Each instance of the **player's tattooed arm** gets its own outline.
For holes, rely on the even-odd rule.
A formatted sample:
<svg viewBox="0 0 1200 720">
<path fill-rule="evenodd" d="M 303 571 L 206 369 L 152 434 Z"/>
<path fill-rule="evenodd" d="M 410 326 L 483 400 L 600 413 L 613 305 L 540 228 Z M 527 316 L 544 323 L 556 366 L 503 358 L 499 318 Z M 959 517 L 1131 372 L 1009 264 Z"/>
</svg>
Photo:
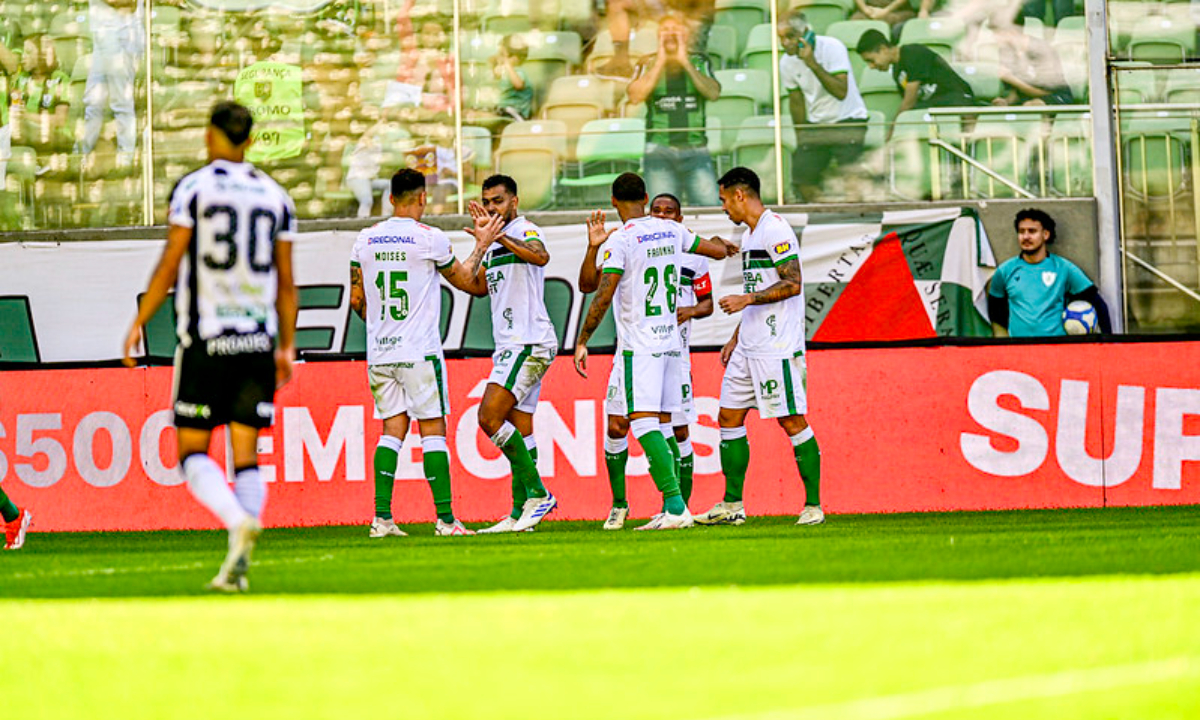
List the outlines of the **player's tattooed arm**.
<svg viewBox="0 0 1200 720">
<path fill-rule="evenodd" d="M 588 313 L 579 331 L 576 342 L 575 357 L 575 366 L 578 373 L 583 377 L 587 378 L 587 342 L 600 324 L 611 303 L 621 277 L 620 273 L 608 272 L 602 274 L 599 283 L 599 289 L 589 308 Z"/>
<path fill-rule="evenodd" d="M 520 260 L 534 265 L 543 266 L 549 262 L 550 256 L 544 245 L 540 239 L 522 240 L 505 235 L 501 235 L 498 240 L 501 244 L 511 250 Z"/>
<path fill-rule="evenodd" d="M 362 271 L 360 267 L 352 265 L 350 268 L 350 278 L 351 282 L 350 293 L 350 307 L 360 318 L 365 320 L 366 305 Z"/>
<path fill-rule="evenodd" d="M 764 289 L 753 293 L 727 296 L 720 300 L 719 305 L 727 313 L 736 313 L 750 305 L 759 305 L 776 303 L 800 294 L 803 288 L 799 261 L 798 257 L 791 257 L 778 267 L 779 281 Z"/>
</svg>

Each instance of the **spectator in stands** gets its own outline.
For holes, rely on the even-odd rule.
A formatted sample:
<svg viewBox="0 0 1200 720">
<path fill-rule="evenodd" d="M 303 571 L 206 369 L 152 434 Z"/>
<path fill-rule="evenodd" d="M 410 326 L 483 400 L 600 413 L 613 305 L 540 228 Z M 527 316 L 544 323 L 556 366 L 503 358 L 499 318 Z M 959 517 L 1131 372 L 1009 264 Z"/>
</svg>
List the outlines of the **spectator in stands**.
<svg viewBox="0 0 1200 720">
<path fill-rule="evenodd" d="M 19 49 L 20 35 L 15 29 L 0 38 L 0 190 L 3 190 L 6 177 L 7 162 L 11 157 L 12 126 L 10 120 L 11 89 L 9 85 L 19 72 L 21 60 L 20 56 L 9 47 L 9 42 Z"/>
<path fill-rule="evenodd" d="M 919 10 L 914 11 L 909 0 L 855 0 L 857 11 L 851 15 L 851 19 L 858 20 L 864 19 L 881 20 L 893 28 L 914 17 L 929 17 L 936 0 L 921 0 Z"/>
<path fill-rule="evenodd" d="M 117 167 L 131 167 L 136 149 L 137 123 L 135 112 L 135 81 L 140 59 L 145 49 L 143 0 L 90 0 L 89 19 L 93 43 L 92 60 L 84 91 L 85 117 L 84 137 L 78 140 L 76 153 L 87 155 L 93 151 L 99 139 L 104 116 L 104 106 L 107 101 L 117 123 Z"/>
<path fill-rule="evenodd" d="M 69 148 L 72 140 L 70 136 L 71 129 L 68 122 L 70 76 L 59 67 L 52 38 L 46 34 L 25 39 L 20 71 L 8 81 L 8 90 L 12 106 L 22 108 L 24 127 L 34 128 L 34 137 L 22 137 L 17 144 L 34 146 L 43 150 L 50 146 L 56 149 L 64 143 Z"/>
<path fill-rule="evenodd" d="M 366 130 L 355 145 L 349 156 L 349 165 L 345 179 L 346 186 L 352 191 L 358 203 L 357 218 L 370 217 L 374 199 L 373 191 L 380 191 L 382 196 L 382 215 L 389 216 L 393 213 L 388 191 L 390 181 L 381 177 L 383 153 L 381 137 L 386 126 L 385 122 L 379 122 Z"/>
<path fill-rule="evenodd" d="M 707 55 L 689 48 L 688 27 L 678 15 L 667 15 L 659 23 L 659 45 L 657 54 L 642 64 L 635 79 L 627 86 L 630 103 L 646 103 L 647 141 L 644 160 L 645 182 L 652 194 L 671 193 L 693 206 L 710 206 L 719 204 L 714 164 L 707 148 L 705 102 L 715 100 L 720 96 L 721 84 L 714 78 Z"/>
<path fill-rule="evenodd" d="M 1108 310 L 1096 287 L 1082 270 L 1065 258 L 1050 253 L 1048 246 L 1055 241 L 1056 225 L 1051 216 L 1039 209 L 1024 209 L 1017 213 L 1014 223 L 1020 247 L 1020 254 L 1002 263 L 990 281 L 988 296 L 989 316 L 999 335 L 1007 334 L 1013 337 L 1039 337 L 1064 335 L 1062 313 L 1067 304 L 1076 300 L 1084 300 L 1092 304 L 1096 310 L 1099 328 L 1102 333 L 1111 333 Z"/>
<path fill-rule="evenodd" d="M 1061 61 L 1050 43 L 1036 41 L 1025 33 L 1019 25 L 996 30 L 1000 51 L 1000 63 L 999 76 L 1005 87 L 1006 94 L 994 100 L 993 105 L 1069 105 L 1075 102 L 1072 92 L 1065 79 Z"/>
<path fill-rule="evenodd" d="M 893 77 L 904 96 L 896 114 L 912 109 L 944 107 L 973 106 L 977 103 L 970 85 L 952 69 L 944 59 L 929 47 L 917 44 L 895 45 L 877 30 L 868 30 L 860 38 L 857 48 L 859 55 L 874 69 L 881 71 L 891 70 Z"/>
<path fill-rule="evenodd" d="M 715 8 L 715 0 L 609 0 L 607 4 L 607 24 L 613 43 L 614 57 L 596 71 L 601 74 L 627 77 L 634 69 L 629 53 L 629 46 L 634 20 L 657 19 L 673 13 L 693 29 L 689 34 L 691 52 L 701 54 L 706 52 L 708 31 L 712 24 Z"/>
<path fill-rule="evenodd" d="M 532 116 L 533 90 L 527 75 L 520 67 L 528 56 L 528 51 L 523 40 L 519 36 L 511 35 L 505 37 L 501 42 L 497 53 L 492 59 L 494 73 L 500 83 L 500 97 L 498 111 L 501 115 L 516 121 L 527 120 Z"/>
<path fill-rule="evenodd" d="M 784 54 L 780 60 L 780 79 L 782 87 L 788 94 L 791 116 L 796 128 L 797 145 L 793 156 L 793 178 L 804 202 L 819 202 L 823 176 L 831 164 L 836 162 L 840 170 L 855 174 L 855 166 L 863 151 L 869 113 L 857 87 L 847 48 L 838 39 L 815 34 L 803 13 L 793 13 L 777 28 Z"/>
</svg>

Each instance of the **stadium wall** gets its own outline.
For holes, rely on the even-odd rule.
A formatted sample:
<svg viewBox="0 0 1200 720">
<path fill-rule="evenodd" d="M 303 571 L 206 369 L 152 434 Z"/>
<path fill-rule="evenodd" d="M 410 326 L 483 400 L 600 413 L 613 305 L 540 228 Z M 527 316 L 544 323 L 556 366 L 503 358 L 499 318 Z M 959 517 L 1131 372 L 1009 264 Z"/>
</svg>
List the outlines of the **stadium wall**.
<svg viewBox="0 0 1200 720">
<path fill-rule="evenodd" d="M 1200 503 L 1200 398 L 1195 367 L 1200 366 L 1200 342 L 1144 342 L 813 350 L 809 358 L 810 418 L 823 448 L 823 504 L 832 514 Z M 213 528 L 216 522 L 191 499 L 176 468 L 168 403 L 172 370 L 158 368 L 15 371 L 0 374 L 0 481 L 17 502 L 33 509 L 39 531 Z M 276 426 L 260 440 L 261 463 L 271 484 L 266 524 L 275 526 L 367 523 L 373 506 L 370 457 L 379 432 L 365 381 L 364 362 L 301 363 L 294 380 L 279 393 Z M 536 422 L 542 472 L 561 502 L 556 518 L 600 520 L 610 504 L 602 457 L 603 397 L 611 358 L 596 355 L 587 380 L 575 374 L 569 357 L 559 357 L 549 374 Z M 450 427 L 456 512 L 468 522 L 498 519 L 508 508 L 509 481 L 504 460 L 477 428 L 476 410 L 491 363 L 486 359 L 450 360 Z M 745 502 L 752 515 L 797 513 L 804 499 L 786 438 L 772 422 L 750 422 L 752 457 Z M 693 362 L 701 422 L 692 428 L 698 457 L 693 509 L 705 508 L 722 496 L 715 419 L 722 368 L 715 353 L 697 353 Z M 419 445 L 410 434 L 397 469 L 396 514 L 401 522 L 431 521 L 434 511 L 421 469 Z M 659 506 L 636 441 L 632 446 L 630 497 L 635 515 L 647 516 Z"/>
</svg>

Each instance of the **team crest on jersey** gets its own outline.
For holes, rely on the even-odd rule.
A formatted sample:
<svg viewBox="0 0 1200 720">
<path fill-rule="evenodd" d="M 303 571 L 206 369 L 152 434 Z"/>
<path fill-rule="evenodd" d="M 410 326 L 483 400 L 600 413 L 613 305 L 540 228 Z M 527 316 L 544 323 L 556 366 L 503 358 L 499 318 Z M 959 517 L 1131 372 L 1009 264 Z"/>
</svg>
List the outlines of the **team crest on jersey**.
<svg viewBox="0 0 1200 720">
<path fill-rule="evenodd" d="M 790 248 L 790 242 L 782 242 L 774 245 L 774 250 L 777 255 L 786 253 Z"/>
<path fill-rule="evenodd" d="M 1041 277 L 1043 282 L 1046 287 L 1051 287 L 1055 281 L 1057 277 L 1057 273 L 1050 271 L 1043 271 Z"/>
<path fill-rule="evenodd" d="M 268 81 L 262 82 L 254 82 L 254 94 L 257 99 L 266 100 L 270 98 L 272 94 L 272 83 Z"/>
</svg>

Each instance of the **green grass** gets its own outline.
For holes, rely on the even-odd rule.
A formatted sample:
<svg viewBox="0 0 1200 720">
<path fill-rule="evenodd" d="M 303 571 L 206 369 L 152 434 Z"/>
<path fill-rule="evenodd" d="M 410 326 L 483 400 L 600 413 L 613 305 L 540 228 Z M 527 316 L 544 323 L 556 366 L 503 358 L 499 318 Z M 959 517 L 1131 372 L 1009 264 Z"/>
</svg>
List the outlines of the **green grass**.
<svg viewBox="0 0 1200 720">
<path fill-rule="evenodd" d="M 0 556 L 0 619 L 6 631 L 0 692 L 6 717 L 209 718 L 213 717 L 344 718 L 384 713 L 416 718 L 959 718 L 1200 718 L 1200 511 L 1191 507 L 1032 512 L 833 517 L 824 527 L 796 528 L 788 518 L 754 518 L 745 526 L 656 534 L 600 532 L 596 523 L 550 523 L 532 535 L 433 539 L 427 525 L 410 538 L 368 541 L 363 527 L 269 530 L 256 554 L 251 596 L 194 598 L 220 561 L 224 541 L 219 533 L 32 534 L 25 550 Z"/>
</svg>

